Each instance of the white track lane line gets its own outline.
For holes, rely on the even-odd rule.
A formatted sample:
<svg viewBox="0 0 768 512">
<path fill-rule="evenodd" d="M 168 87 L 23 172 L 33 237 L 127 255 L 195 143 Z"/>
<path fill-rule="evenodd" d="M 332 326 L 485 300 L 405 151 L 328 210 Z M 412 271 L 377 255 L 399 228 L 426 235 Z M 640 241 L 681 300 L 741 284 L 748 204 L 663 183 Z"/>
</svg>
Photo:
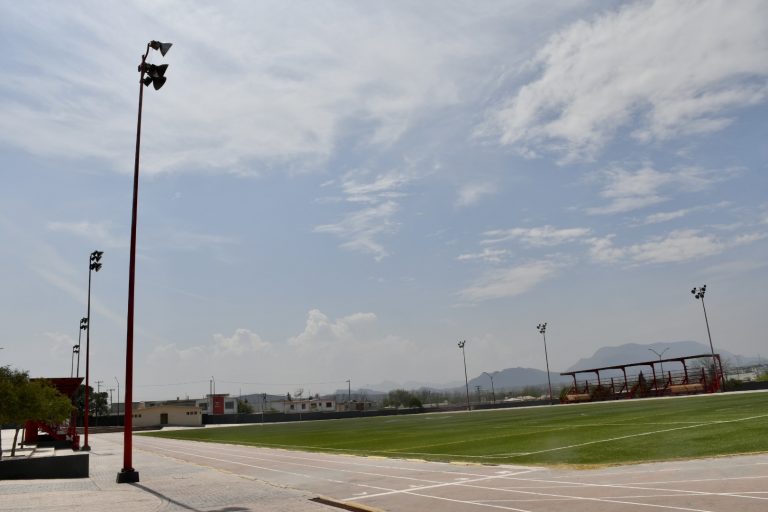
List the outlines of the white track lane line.
<svg viewBox="0 0 768 512">
<path fill-rule="evenodd" d="M 224 459 L 189 453 L 178 450 L 173 450 L 159 447 L 154 449 L 173 454 L 182 454 L 201 459 L 242 466 L 282 474 L 305 478 L 311 480 L 317 480 L 340 484 L 350 485 L 383 491 L 391 491 L 394 489 L 364 484 L 343 481 L 326 478 L 316 475 L 310 475 L 302 473 L 288 471 L 267 467 L 233 461 L 228 459 Z M 194 464 L 194 462 L 182 458 L 170 456 L 186 463 L 190 463 Z M 221 470 L 222 468 L 213 466 L 214 469 Z M 158 454 L 149 450 L 144 450 L 150 453 Z"/>
<path fill-rule="evenodd" d="M 698 509 L 668 505 L 663 505 L 623 500 L 615 498 L 601 498 L 561 495 L 556 494 L 525 492 L 520 493 L 541 496 L 548 498 L 559 498 L 571 501 L 586 501 L 604 503 L 612 503 L 624 505 L 632 505 L 640 507 L 647 507 L 690 512 L 714 512 L 710 510 Z M 483 506 L 483 502 L 477 501 L 470 501 L 452 500 L 447 498 L 415 493 L 408 491 L 402 491 L 406 494 L 412 494 L 424 497 L 438 499 L 443 499 L 451 501 L 457 501 L 474 505 Z M 519 492 L 518 491 L 472 485 L 466 487 L 478 488 L 496 491 Z M 519 510 L 521 509 L 509 508 L 507 510 Z M 356 498 L 359 500 L 367 497 L 367 496 Z M 647 498 L 652 498 L 656 496 L 647 496 Z"/>
<path fill-rule="evenodd" d="M 240 453 L 225 452 L 222 450 L 217 450 L 218 454 L 240 459 L 260 461 L 261 462 L 278 462 L 289 465 L 326 471 L 328 471 L 381 478 L 386 478 L 399 479 L 423 483 L 438 484 L 443 482 L 431 480 L 424 478 L 416 478 L 404 476 L 389 475 L 378 473 L 374 473 L 347 469 L 333 468 L 329 468 L 325 466 L 289 461 L 276 461 L 271 459 L 249 455 L 244 455 Z M 202 456 L 201 453 L 208 453 L 204 450 L 186 451 L 176 450 L 175 453 L 181 453 L 193 456 Z"/>
<path fill-rule="evenodd" d="M 453 471 L 436 471 L 432 469 L 416 468 L 407 468 L 399 466 L 392 466 L 361 462 L 355 462 L 354 459 L 365 459 L 361 457 L 350 457 L 346 460 L 333 460 L 317 457 L 304 457 L 279 453 L 263 453 L 264 448 L 246 445 L 245 448 L 258 450 L 258 456 L 250 456 L 257 460 L 281 462 L 295 460 L 350 466 L 349 465 L 389 470 L 434 473 L 455 476 L 484 477 L 488 475 L 475 472 Z M 237 450 L 236 456 L 242 457 L 243 445 L 203 442 L 196 442 L 195 447 L 199 449 L 209 449 L 219 454 L 224 449 Z M 543 468 L 535 467 L 500 465 L 497 474 L 521 474 L 545 469 Z M 449 463 L 433 462 L 432 464 L 444 465 Z M 333 471 L 333 468 L 321 467 L 324 469 Z M 269 450 L 277 451 L 277 449 L 265 448 Z M 408 478 L 402 477 L 392 476 L 392 478 Z M 173 440 L 184 443 L 188 441 Z M 287 462 L 295 465 L 299 463 Z M 433 483 L 432 481 L 421 479 L 428 482 Z M 380 476 L 391 476 L 389 475 L 376 475 Z"/>
<path fill-rule="evenodd" d="M 527 482 L 532 481 L 544 483 L 548 483 L 561 484 L 566 483 L 584 487 L 595 488 L 602 488 L 625 489 L 650 491 L 669 492 L 679 493 L 690 496 L 721 496 L 763 500 L 768 499 L 763 497 L 745 495 L 741 493 L 721 493 L 702 491 L 697 491 L 682 489 L 643 487 L 642 484 L 638 485 L 624 484 L 599 484 L 579 482 L 574 482 L 550 481 L 538 479 L 518 478 L 511 476 L 502 476 L 499 478 L 510 480 Z M 492 488 L 496 490 L 503 491 L 538 494 L 528 491 L 521 490 L 517 488 L 511 489 L 506 489 Z M 715 481 L 722 480 L 732 480 L 765 478 L 767 477 L 737 477 L 735 478 L 711 479 Z"/>
<path fill-rule="evenodd" d="M 179 454 L 216 461 L 240 465 L 294 476 L 298 476 L 309 479 L 315 479 L 322 480 L 334 483 L 349 484 L 348 482 L 301 473 L 275 469 L 262 466 L 202 455 L 197 452 L 192 452 L 165 448 L 157 446 L 153 449 L 170 453 Z M 437 482 L 428 480 L 371 473 L 348 470 L 333 469 L 332 471 L 337 471 L 349 474 L 412 480 L 419 482 L 427 482 L 434 485 L 426 486 L 427 489 L 436 486 L 454 485 L 472 480 L 464 480 L 461 482 Z M 351 483 L 354 485 L 368 489 L 373 489 L 379 491 L 387 491 L 374 495 L 359 495 L 353 498 L 347 498 L 346 501 L 380 495 L 401 492 L 401 490 L 378 486 L 356 483 Z M 528 469 L 517 473 L 507 473 L 500 475 L 483 476 L 480 480 L 523 474 L 530 472 Z M 326 467 L 288 462 L 290 464 L 324 470 L 329 470 Z M 417 490 L 425 488 L 424 486 L 412 486 L 404 491 Z M 242 458 L 250 459 L 251 457 L 239 455 L 233 455 Z"/>
</svg>

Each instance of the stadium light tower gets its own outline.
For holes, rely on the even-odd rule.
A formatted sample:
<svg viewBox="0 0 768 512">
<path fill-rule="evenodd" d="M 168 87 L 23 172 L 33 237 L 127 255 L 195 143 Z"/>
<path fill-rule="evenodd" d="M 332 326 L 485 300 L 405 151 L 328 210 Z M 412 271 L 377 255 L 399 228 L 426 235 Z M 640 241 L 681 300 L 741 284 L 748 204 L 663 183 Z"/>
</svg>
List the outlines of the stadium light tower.
<svg viewBox="0 0 768 512">
<path fill-rule="evenodd" d="M 545 353 L 545 357 L 547 373 L 548 382 L 549 396 L 550 405 L 553 405 L 552 391 L 550 374 L 548 362 L 548 357 L 546 343 L 546 331 L 547 323 L 537 324 L 537 329 L 542 336 L 543 336 Z"/>
<path fill-rule="evenodd" d="M 713 363 L 713 370 L 716 371 L 719 365 L 720 379 L 721 383 L 719 391 L 724 392 L 725 383 L 723 370 L 722 367 L 722 363 L 716 358 L 713 346 L 704 300 L 704 296 L 706 291 L 706 284 L 698 288 L 694 287 L 691 292 L 695 299 L 701 300 L 701 302 L 703 309 L 712 357 Z"/>
<path fill-rule="evenodd" d="M 467 410 L 471 412 L 468 384 L 468 379 L 466 365 L 465 348 L 466 340 L 458 341 L 458 346 L 462 351 L 464 366 L 465 380 L 466 389 L 467 405 Z"/>
<path fill-rule="evenodd" d="M 88 444 L 89 436 L 89 373 L 90 325 L 91 283 L 92 272 L 98 272 L 102 266 L 100 262 L 104 252 L 95 250 L 90 254 L 89 265 L 88 293 L 87 306 L 87 322 L 88 328 L 86 332 L 86 373 L 85 396 L 84 431 L 84 444 L 81 450 L 90 451 L 92 447 Z"/>
<path fill-rule="evenodd" d="M 136 238 L 138 195 L 139 173 L 139 165 L 143 95 L 143 88 L 152 84 L 155 90 L 159 90 L 166 81 L 165 73 L 167 69 L 167 64 L 157 66 L 146 62 L 150 49 L 158 50 L 164 57 L 173 44 L 153 40 L 149 42 L 138 66 L 140 91 L 139 96 L 134 169 L 132 212 L 129 268 L 128 300 L 126 344 L 126 365 L 124 431 L 124 448 L 123 467 L 117 475 L 117 483 L 134 483 L 139 481 L 139 474 L 132 466 L 132 408 L 134 305 Z"/>
</svg>

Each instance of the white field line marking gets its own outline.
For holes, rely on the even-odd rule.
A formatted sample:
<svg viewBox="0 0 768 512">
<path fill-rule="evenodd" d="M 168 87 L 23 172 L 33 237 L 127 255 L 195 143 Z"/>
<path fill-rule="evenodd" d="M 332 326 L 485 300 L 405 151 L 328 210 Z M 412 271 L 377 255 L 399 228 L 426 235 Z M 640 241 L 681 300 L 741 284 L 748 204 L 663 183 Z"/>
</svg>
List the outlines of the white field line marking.
<svg viewBox="0 0 768 512">
<path fill-rule="evenodd" d="M 359 475 L 371 476 L 379 478 L 387 478 L 403 480 L 410 480 L 415 482 L 433 484 L 440 484 L 441 482 L 424 478 L 414 478 L 406 476 L 402 476 L 367 472 L 348 469 L 331 468 L 314 464 L 309 464 L 305 462 L 286 461 L 252 455 L 242 455 L 242 448 L 235 452 L 236 447 L 232 445 L 223 445 L 232 448 L 227 451 L 221 449 L 222 444 L 209 445 L 207 446 L 203 443 L 198 443 L 195 447 L 195 449 L 189 448 L 187 453 L 194 456 L 198 453 L 207 453 L 204 448 L 209 447 L 218 454 L 226 453 L 230 457 L 235 457 L 248 460 L 256 460 L 264 462 L 277 462 L 326 471 L 334 471 Z M 536 470 L 537 469 L 525 468 L 524 470 L 516 472 L 507 471 L 501 472 L 497 472 L 495 476 L 508 476 L 525 474 Z M 317 459 L 296 457 L 292 457 L 299 460 L 317 462 Z M 452 472 L 440 472 L 446 474 L 453 476 L 461 475 L 466 473 Z M 468 474 L 474 477 L 480 476 L 484 477 L 487 475 Z M 385 466 L 384 469 L 392 469 Z M 325 462 L 323 459 L 318 462 Z M 344 464 L 341 461 L 337 464 Z M 428 473 L 434 473 L 427 470 Z"/>
<path fill-rule="evenodd" d="M 561 447 L 529 452 L 523 455 L 532 455 L 590 445 L 638 437 L 679 430 L 688 429 L 727 423 L 732 423 L 768 417 L 768 414 L 767 414 L 731 420 L 726 420 L 704 423 L 672 428 L 617 437 L 575 444 Z M 475 456 L 488 458 L 504 456 L 501 455 L 497 456 Z M 509 455 L 513 457 L 522 455 Z"/>
<path fill-rule="evenodd" d="M 391 466 L 371 463 L 363 456 L 354 456 L 364 462 L 351 462 L 352 459 L 334 460 L 322 458 L 323 453 L 317 453 L 317 457 L 290 455 L 275 452 L 279 450 L 288 453 L 299 453 L 288 450 L 271 448 L 259 446 L 245 445 L 246 448 L 254 450 L 268 450 L 272 452 L 266 455 L 259 451 L 266 458 L 262 460 L 276 460 L 288 459 L 303 460 L 342 465 L 353 465 L 383 469 L 417 472 L 425 472 L 425 468 L 411 468 L 400 466 Z M 173 439 L 162 439 L 162 442 L 188 443 L 192 442 L 218 452 L 222 451 L 222 447 L 242 450 L 243 445 L 224 443 L 216 443 L 204 441 L 192 441 Z M 437 471 L 429 468 L 426 472 L 450 475 L 455 475 L 475 477 L 486 476 L 475 472 L 451 471 Z M 513 470 L 525 470 L 525 472 L 540 471 L 546 468 L 514 465 L 501 465 L 496 468 L 504 468 L 508 471 Z M 441 462 L 429 462 L 430 465 L 457 467 L 449 463 Z M 143 438 L 146 439 L 159 440 L 162 438 Z M 324 454 L 334 457 L 339 456 L 331 454 Z"/>
</svg>

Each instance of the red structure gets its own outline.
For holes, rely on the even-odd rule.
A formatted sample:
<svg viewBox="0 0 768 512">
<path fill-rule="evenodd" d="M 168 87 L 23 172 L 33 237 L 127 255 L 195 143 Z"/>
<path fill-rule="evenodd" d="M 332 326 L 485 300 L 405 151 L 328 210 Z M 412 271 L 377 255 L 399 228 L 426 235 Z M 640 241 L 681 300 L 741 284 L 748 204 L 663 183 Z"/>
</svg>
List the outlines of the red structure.
<svg viewBox="0 0 768 512">
<path fill-rule="evenodd" d="M 79 450 L 80 446 L 80 440 L 78 432 L 77 434 L 75 413 L 73 413 L 68 425 L 63 430 L 62 425 L 54 425 L 38 421 L 29 421 L 25 423 L 24 438 L 26 444 L 35 444 L 38 442 L 39 432 L 42 431 L 48 434 L 52 439 L 62 441 L 71 441 L 73 450 Z M 72 378 L 61 378 L 33 379 L 34 380 L 44 380 L 49 382 L 62 394 L 73 400 L 76 393 L 83 379 L 82 377 L 74 377 Z"/>
<path fill-rule="evenodd" d="M 689 361 L 705 359 L 713 360 L 713 354 L 698 355 L 657 360 L 561 373 L 560 375 L 570 375 L 573 379 L 573 385 L 561 399 L 561 403 L 568 403 L 637 398 L 641 397 L 677 395 L 718 392 L 724 379 L 721 373 L 720 354 L 714 354 L 714 364 L 709 368 L 702 367 L 688 368 Z M 647 376 L 642 371 L 629 377 L 626 370 L 638 367 L 649 367 L 650 372 Z M 664 363 L 670 365 L 679 364 L 683 367 L 664 372 Z M 622 373 L 623 377 L 607 377 L 600 372 Z M 582 377 L 579 381 L 577 375 L 594 375 L 593 379 Z"/>
</svg>

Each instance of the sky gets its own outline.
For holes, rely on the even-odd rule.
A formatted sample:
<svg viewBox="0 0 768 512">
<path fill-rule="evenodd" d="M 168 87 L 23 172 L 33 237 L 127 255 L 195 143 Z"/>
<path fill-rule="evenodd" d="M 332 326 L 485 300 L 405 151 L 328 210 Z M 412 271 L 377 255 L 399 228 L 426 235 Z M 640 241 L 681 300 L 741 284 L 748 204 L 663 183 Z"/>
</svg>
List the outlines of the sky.
<svg viewBox="0 0 768 512">
<path fill-rule="evenodd" d="M 708 343 L 702 307 L 689 290 L 707 284 L 706 307 L 715 348 L 750 357 L 766 351 L 768 263 L 768 3 L 761 1 L 399 1 L 53 2 L 0 0 L 0 157 L 0 363 L 28 370 L 32 376 L 69 376 L 81 317 L 86 316 L 90 252 L 104 250 L 103 268 L 91 276 L 90 384 L 102 390 L 124 386 L 130 221 L 138 97 L 138 65 L 150 40 L 174 43 L 165 57 L 151 50 L 148 62 L 169 65 L 164 88 L 144 90 L 135 298 L 134 400 L 204 396 L 216 381 L 216 393 L 325 393 L 348 388 L 461 383 L 464 363 L 457 341 L 464 340 L 468 376 L 519 366 L 545 369 L 544 346 L 536 325 L 546 321 L 550 368 L 560 372 L 603 346 L 692 340 Z"/>
</svg>

